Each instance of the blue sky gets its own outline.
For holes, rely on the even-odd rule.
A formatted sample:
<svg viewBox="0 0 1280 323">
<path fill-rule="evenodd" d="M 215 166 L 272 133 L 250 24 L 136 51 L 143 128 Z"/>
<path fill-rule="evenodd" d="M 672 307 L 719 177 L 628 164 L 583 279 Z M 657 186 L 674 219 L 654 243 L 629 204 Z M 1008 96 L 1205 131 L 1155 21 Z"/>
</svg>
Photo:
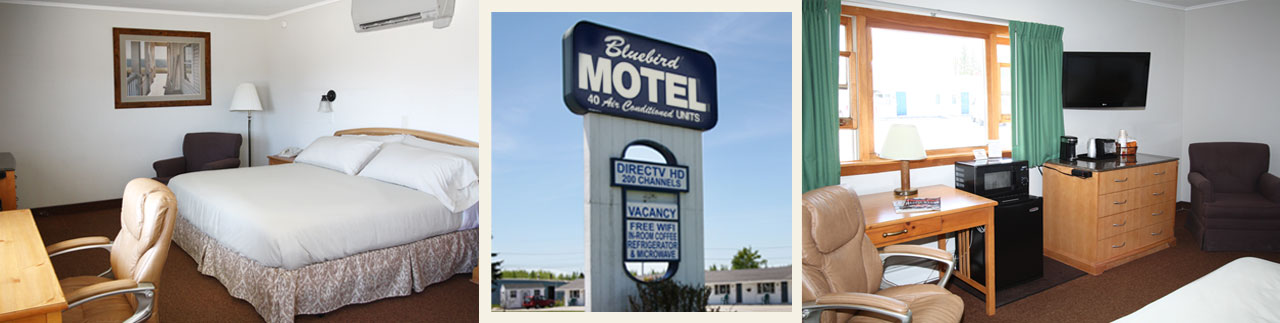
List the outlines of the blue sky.
<svg viewBox="0 0 1280 323">
<path fill-rule="evenodd" d="M 728 265 L 735 251 L 748 245 L 760 251 L 771 267 L 792 263 L 791 139 L 792 73 L 790 13 L 493 13 L 492 58 L 492 234 L 492 249 L 509 269 L 544 269 L 563 272 L 584 271 L 583 119 L 566 108 L 561 97 L 561 37 L 575 22 L 586 20 L 705 51 L 716 59 L 719 100 L 719 121 L 715 128 L 703 133 L 704 237 L 706 265 Z"/>
</svg>

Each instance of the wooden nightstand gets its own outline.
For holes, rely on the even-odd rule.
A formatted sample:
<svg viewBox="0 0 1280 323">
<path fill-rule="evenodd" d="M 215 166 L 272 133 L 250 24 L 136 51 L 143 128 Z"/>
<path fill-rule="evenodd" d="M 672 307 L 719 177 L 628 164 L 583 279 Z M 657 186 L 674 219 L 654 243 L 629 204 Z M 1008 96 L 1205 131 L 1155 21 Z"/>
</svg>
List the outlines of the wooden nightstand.
<svg viewBox="0 0 1280 323">
<path fill-rule="evenodd" d="M 16 177 L 15 173 L 16 167 L 16 163 L 12 154 L 8 152 L 0 153 L 0 210 L 17 210 L 16 202 L 17 198 L 16 193 Z"/>
<path fill-rule="evenodd" d="M 269 161 L 269 165 L 289 164 L 294 162 L 295 157 L 286 157 L 274 155 L 270 155 L 266 157 L 268 157 Z"/>
</svg>

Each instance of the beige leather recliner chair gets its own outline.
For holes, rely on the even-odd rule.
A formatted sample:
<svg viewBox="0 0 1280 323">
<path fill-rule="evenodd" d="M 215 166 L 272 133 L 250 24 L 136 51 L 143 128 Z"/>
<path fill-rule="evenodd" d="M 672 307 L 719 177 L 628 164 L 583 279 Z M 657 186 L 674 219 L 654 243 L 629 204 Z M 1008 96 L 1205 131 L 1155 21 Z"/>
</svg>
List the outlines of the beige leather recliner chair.
<svg viewBox="0 0 1280 323">
<path fill-rule="evenodd" d="M 140 178 L 129 181 L 124 191 L 121 215 L 121 230 L 114 241 L 102 236 L 71 239 L 48 246 L 47 251 L 51 257 L 71 252 L 98 248 L 107 249 L 110 253 L 110 269 L 98 276 L 79 276 L 62 279 L 60 283 L 69 306 L 62 314 L 64 322 L 137 322 L 147 320 L 158 323 L 156 292 L 170 244 L 177 211 L 176 198 L 166 185 L 151 179 Z M 114 273 L 116 279 L 102 277 Z"/>
<path fill-rule="evenodd" d="M 963 313 L 963 303 L 961 298 L 947 291 L 944 286 L 954 267 L 954 257 L 944 250 L 916 245 L 896 245 L 884 247 L 884 253 L 879 252 L 865 233 L 865 221 L 857 195 L 850 189 L 839 186 L 827 186 L 803 194 L 802 227 L 802 255 L 804 318 L 806 322 L 832 323 L 859 322 L 959 322 Z M 946 274 L 937 285 L 909 285 L 880 289 L 883 272 L 883 259 L 894 256 L 909 256 L 933 260 L 946 265 Z"/>
</svg>

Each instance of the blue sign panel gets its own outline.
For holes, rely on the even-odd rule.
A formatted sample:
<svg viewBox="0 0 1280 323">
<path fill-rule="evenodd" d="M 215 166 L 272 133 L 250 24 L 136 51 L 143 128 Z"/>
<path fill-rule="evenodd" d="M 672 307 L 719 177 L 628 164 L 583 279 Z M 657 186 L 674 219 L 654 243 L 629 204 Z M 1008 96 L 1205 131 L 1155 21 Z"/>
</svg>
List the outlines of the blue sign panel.
<svg viewBox="0 0 1280 323">
<path fill-rule="evenodd" d="M 564 100 L 568 108 L 576 114 L 599 113 L 700 130 L 710 130 L 717 122 L 716 62 L 705 52 L 581 20 L 567 31 L 563 39 L 563 76 Z"/>
<path fill-rule="evenodd" d="M 680 240 L 679 235 L 679 223 L 675 221 L 660 221 L 627 219 L 625 223 L 625 247 L 624 261 L 679 261 Z"/>
<path fill-rule="evenodd" d="M 612 160 L 611 185 L 616 186 L 641 189 L 653 191 L 674 192 L 689 192 L 688 182 L 689 176 L 688 167 L 684 166 L 659 164 L 614 158 Z"/>
</svg>

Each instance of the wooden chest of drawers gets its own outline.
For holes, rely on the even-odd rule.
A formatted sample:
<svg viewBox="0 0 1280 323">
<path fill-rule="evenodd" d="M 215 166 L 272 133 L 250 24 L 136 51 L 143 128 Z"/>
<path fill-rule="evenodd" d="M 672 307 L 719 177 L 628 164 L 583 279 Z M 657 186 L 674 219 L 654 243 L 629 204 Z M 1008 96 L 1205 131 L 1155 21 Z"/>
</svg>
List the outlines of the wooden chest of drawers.
<svg viewBox="0 0 1280 323">
<path fill-rule="evenodd" d="M 1045 208 L 1044 229 L 1044 255 L 1094 275 L 1141 257 L 1173 246 L 1176 242 L 1173 236 L 1173 219 L 1177 185 L 1177 159 L 1151 155 L 1138 155 L 1143 160 L 1131 160 L 1127 163 L 1120 161 L 1083 167 L 1062 163 L 1050 162 L 1045 165 L 1043 191 Z M 1073 167 L 1095 171 L 1088 179 L 1069 176 Z"/>
</svg>

